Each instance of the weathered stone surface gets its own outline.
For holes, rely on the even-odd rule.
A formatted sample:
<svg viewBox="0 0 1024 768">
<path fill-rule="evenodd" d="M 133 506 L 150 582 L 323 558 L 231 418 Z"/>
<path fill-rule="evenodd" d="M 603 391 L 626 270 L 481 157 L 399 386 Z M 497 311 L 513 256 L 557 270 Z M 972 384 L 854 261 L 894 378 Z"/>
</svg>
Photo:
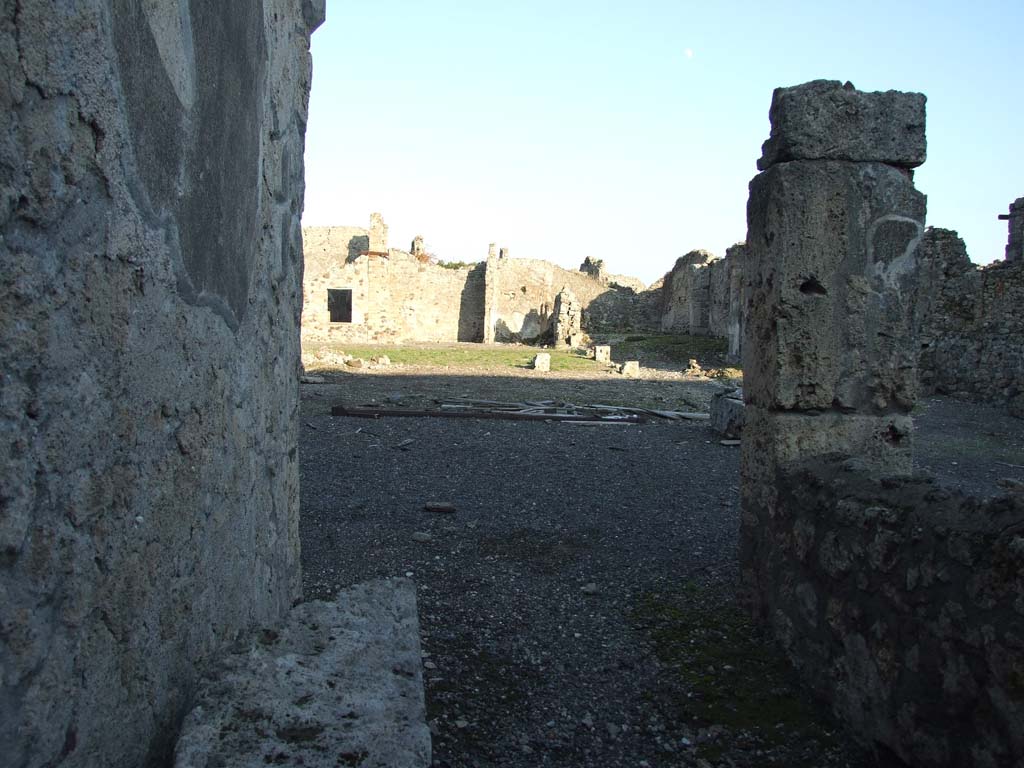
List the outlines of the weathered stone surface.
<svg viewBox="0 0 1024 768">
<path fill-rule="evenodd" d="M 454 269 L 426 262 L 418 254 L 387 248 L 387 227 L 378 213 L 368 229 L 349 227 L 312 227 L 303 229 L 305 260 L 303 283 L 304 303 L 302 321 L 302 336 L 309 341 L 327 340 L 342 343 L 429 341 L 435 342 L 482 341 L 484 333 L 485 291 L 484 263 Z M 330 290 L 350 290 L 351 315 L 347 321 L 332 320 L 329 303 Z M 371 233 L 379 250 L 370 252 Z"/>
<path fill-rule="evenodd" d="M 340 593 L 334 602 L 317 601 L 296 605 L 281 626 L 260 631 L 241 650 L 228 655 L 203 685 L 195 706 L 185 720 L 175 754 L 175 768 L 248 768 L 256 765 L 283 764 L 330 768 L 347 765 L 411 768 L 431 764 L 431 743 L 426 721 L 415 590 L 414 583 L 403 578 L 363 583 Z"/>
<path fill-rule="evenodd" d="M 879 92 L 862 92 L 836 81 L 818 80 L 796 86 L 776 89 L 773 94 L 770 116 L 772 126 L 770 138 L 764 143 L 757 169 L 764 170 L 777 163 L 799 160 L 840 160 L 884 163 L 905 168 L 914 168 L 924 163 L 926 156 L 925 121 L 925 98 L 924 94 L 893 91 Z"/>
<path fill-rule="evenodd" d="M 744 350 L 747 400 L 770 409 L 831 409 L 884 412 L 909 409 L 917 394 L 916 350 L 913 340 L 913 305 L 916 282 L 916 251 L 924 228 L 925 200 L 902 171 L 879 163 L 793 161 L 771 167 L 751 181 L 748 208 L 748 283 L 750 308 Z"/>
<path fill-rule="evenodd" d="M 711 399 L 710 414 L 710 426 L 716 433 L 729 437 L 739 437 L 743 430 L 745 405 L 743 399 L 742 390 L 735 390 L 728 392 L 718 393 Z"/>
<path fill-rule="evenodd" d="M 773 165 L 752 182 L 748 216 L 750 315 L 744 349 L 747 405 L 742 450 L 741 577 L 756 614 L 768 625 L 799 671 L 854 735 L 869 745 L 881 744 L 906 763 L 925 767 L 1024 765 L 1024 687 L 1020 686 L 1024 648 L 1024 540 L 1019 531 L 1024 502 L 1020 496 L 981 503 L 942 491 L 929 481 L 909 478 L 913 360 L 907 358 L 917 330 L 909 309 L 920 292 L 925 313 L 943 314 L 942 300 L 927 292 L 937 279 L 956 281 L 975 274 L 955 233 L 933 232 L 919 248 L 925 205 L 902 171 L 880 163 L 793 160 Z M 862 126 L 863 141 L 889 153 L 886 126 Z M 927 259 L 921 284 L 914 283 L 920 253 Z"/>
<path fill-rule="evenodd" d="M 571 290 L 564 287 L 555 297 L 554 304 L 552 330 L 555 348 L 566 348 L 576 346 L 574 341 L 580 337 L 582 326 L 582 306 Z"/>
<path fill-rule="evenodd" d="M 742 342 L 747 315 L 748 298 L 747 294 L 745 273 L 748 256 L 748 249 L 745 243 L 738 243 L 728 248 L 726 254 L 726 261 L 730 264 L 729 279 L 728 312 L 726 334 L 728 342 L 727 361 L 736 364 L 742 361 Z"/>
<path fill-rule="evenodd" d="M 1010 206 L 1008 216 L 1008 239 L 1005 251 L 1005 261 L 1010 262 L 1019 262 L 1024 261 L 1024 197 L 1016 199 Z"/>
<path fill-rule="evenodd" d="M 704 250 L 694 250 L 679 258 L 669 273 L 663 278 L 661 316 L 661 330 L 669 332 L 680 332 L 704 335 L 708 333 L 709 307 L 709 286 L 708 265 L 717 259 L 716 255 Z"/>
<path fill-rule="evenodd" d="M 1009 404 L 1012 414 L 1024 400 L 1024 314 L 1024 262 L 997 262 L 981 268 L 970 261 L 963 241 L 951 230 L 927 229 L 920 250 L 920 284 L 917 303 L 920 348 L 919 371 L 923 391 Z"/>
<path fill-rule="evenodd" d="M 550 371 L 551 361 L 551 357 L 549 353 L 538 353 L 534 356 L 533 363 L 533 369 L 539 371 L 546 372 Z"/>
<path fill-rule="evenodd" d="M 297 432 L 303 138 L 310 73 L 307 17 L 315 18 L 322 4 L 285 0 L 195 0 L 185 3 L 84 0 L 68 3 L 5 3 L 0 24 L 0 114 L 4 115 L 0 144 L 0 499 L 0 762 L 14 766 L 166 765 L 177 724 L 196 683 L 196 671 L 243 629 L 277 620 L 299 595 Z"/>
<path fill-rule="evenodd" d="M 594 348 L 594 354 L 595 362 L 607 364 L 611 362 L 611 347 L 607 345 L 596 345 Z"/>
<path fill-rule="evenodd" d="M 897 478 L 854 469 L 851 462 L 814 460 L 781 473 L 777 479 L 780 514 L 760 520 L 756 539 L 745 543 L 757 568 L 747 576 L 755 583 L 756 606 L 804 678 L 821 697 L 829 699 L 839 719 L 869 744 L 879 741 L 908 764 L 924 766 L 1014 766 L 1024 764 L 1024 688 L 1021 683 L 1024 643 L 1024 543 L 1018 524 L 1024 517 L 1024 497 L 1019 494 L 980 502 L 940 488 L 923 478 Z"/>
<path fill-rule="evenodd" d="M 634 361 L 624 361 L 621 368 L 622 375 L 628 377 L 634 377 L 639 376 L 640 370 L 640 366 L 639 361 L 632 360 Z"/>
</svg>

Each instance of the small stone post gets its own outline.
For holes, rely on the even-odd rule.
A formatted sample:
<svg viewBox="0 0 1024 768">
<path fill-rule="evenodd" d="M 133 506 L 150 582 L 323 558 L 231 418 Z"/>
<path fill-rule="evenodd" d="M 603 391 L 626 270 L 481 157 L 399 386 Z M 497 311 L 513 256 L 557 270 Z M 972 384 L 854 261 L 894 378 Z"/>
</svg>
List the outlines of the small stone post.
<svg viewBox="0 0 1024 768">
<path fill-rule="evenodd" d="M 763 171 L 750 182 L 747 246 L 748 319 L 743 346 L 746 417 L 742 458 L 741 566 L 745 585 L 758 604 L 759 584 L 770 582 L 771 574 L 761 572 L 765 561 L 759 521 L 780 513 L 776 504 L 776 473 L 782 466 L 817 455 L 839 452 L 891 473 L 909 473 L 911 466 L 911 410 L 917 395 L 916 345 L 912 317 L 917 249 L 924 229 L 926 198 L 913 187 L 911 170 L 925 160 L 925 96 L 901 92 L 865 93 L 829 80 L 816 82 L 775 90 L 770 113 L 772 129 L 757 167 Z M 770 606 L 757 604 L 763 619 Z"/>
</svg>

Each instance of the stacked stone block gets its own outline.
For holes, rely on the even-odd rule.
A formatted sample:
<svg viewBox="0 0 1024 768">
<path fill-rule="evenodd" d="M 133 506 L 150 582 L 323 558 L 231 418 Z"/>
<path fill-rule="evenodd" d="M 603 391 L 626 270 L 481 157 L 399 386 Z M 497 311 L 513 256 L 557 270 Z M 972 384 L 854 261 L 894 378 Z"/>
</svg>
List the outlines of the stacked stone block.
<svg viewBox="0 0 1024 768">
<path fill-rule="evenodd" d="M 916 252 L 924 227 L 925 197 L 915 190 L 908 170 L 924 160 L 924 95 L 860 93 L 837 82 L 819 81 L 775 91 L 771 109 L 772 131 L 758 166 L 763 171 L 751 181 L 748 205 L 747 320 L 743 350 L 746 409 L 742 461 L 741 569 L 744 583 L 756 613 L 766 621 L 772 615 L 773 576 L 766 569 L 776 544 L 766 529 L 769 522 L 785 511 L 779 509 L 776 482 L 779 473 L 802 459 L 832 453 L 858 457 L 867 465 L 907 474 L 911 466 L 911 417 L 917 382 L 913 319 Z"/>
<path fill-rule="evenodd" d="M 916 94 L 865 94 L 835 82 L 819 81 L 775 91 L 771 112 L 772 132 L 758 166 L 764 171 L 751 182 L 748 209 L 748 271 L 749 313 L 744 344 L 745 395 L 748 406 L 744 462 L 745 493 L 744 560 L 756 563 L 757 520 L 774 512 L 771 492 L 775 470 L 787 463 L 813 454 L 836 452 L 866 457 L 899 473 L 910 470 L 911 423 L 909 414 L 917 393 L 916 350 L 912 338 L 916 250 L 924 227 L 925 199 L 913 186 L 908 169 L 924 160 L 924 96 Z M 756 587 L 756 572 L 745 575 Z"/>
</svg>

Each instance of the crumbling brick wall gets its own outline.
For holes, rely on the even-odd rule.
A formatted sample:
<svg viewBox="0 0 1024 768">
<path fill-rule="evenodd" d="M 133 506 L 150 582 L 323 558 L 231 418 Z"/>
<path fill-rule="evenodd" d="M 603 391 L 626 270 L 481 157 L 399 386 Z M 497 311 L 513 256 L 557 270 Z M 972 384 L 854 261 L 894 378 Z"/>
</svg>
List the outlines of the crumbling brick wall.
<svg viewBox="0 0 1024 768">
<path fill-rule="evenodd" d="M 1014 415 L 1024 418 L 1024 308 L 1024 261 L 1002 261 L 980 267 L 970 261 L 964 244 L 954 231 L 932 228 L 926 232 L 922 242 L 921 257 L 922 280 L 919 295 L 920 348 L 919 371 L 923 391 L 979 400 L 1007 403 Z"/>
<path fill-rule="evenodd" d="M 164 765 L 201 666 L 247 627 L 275 621 L 300 595 L 298 520 L 297 425 L 304 128 L 310 81 L 309 32 L 322 20 L 323 0 L 194 0 L 188 3 L 137 3 L 124 0 L 80 0 L 74 3 L 8 2 L 0 14 L 0 112 L 4 117 L 0 147 L 0 435 L 0 762 L 14 766 Z"/>
</svg>

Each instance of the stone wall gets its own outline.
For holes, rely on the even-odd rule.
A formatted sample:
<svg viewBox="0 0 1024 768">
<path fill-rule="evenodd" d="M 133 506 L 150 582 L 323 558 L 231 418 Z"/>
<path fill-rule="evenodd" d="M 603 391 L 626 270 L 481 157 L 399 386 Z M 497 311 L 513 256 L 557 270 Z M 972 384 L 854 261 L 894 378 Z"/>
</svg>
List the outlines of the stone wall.
<svg viewBox="0 0 1024 768">
<path fill-rule="evenodd" d="M 303 284 L 304 299 L 302 329 L 303 339 L 356 343 L 373 342 L 377 343 L 479 341 L 483 340 L 484 294 L 483 264 L 457 269 L 443 267 L 404 251 L 387 248 L 387 242 L 376 235 L 373 240 L 378 252 L 362 246 L 364 236 L 369 244 L 371 231 L 348 227 L 316 227 L 303 230 L 306 263 Z M 328 304 L 328 290 L 350 289 L 352 314 L 350 322 L 331 322 Z M 378 232 L 387 228 L 376 213 Z"/>
<path fill-rule="evenodd" d="M 707 329 L 707 311 L 709 300 L 707 266 L 718 258 L 707 250 L 694 250 L 679 258 L 663 280 L 662 293 L 661 330 L 666 332 L 685 333 L 696 333 Z"/>
<path fill-rule="evenodd" d="M 705 250 L 695 250 L 678 259 L 672 269 L 661 281 L 660 294 L 660 329 L 666 332 L 716 336 L 736 339 L 730 360 L 738 362 L 743 312 L 741 269 L 742 252 L 737 245 L 727 250 L 726 258 L 722 259 Z"/>
<path fill-rule="evenodd" d="M 911 411 L 917 396 L 916 305 L 926 202 L 907 172 L 925 160 L 924 97 L 919 94 L 861 92 L 837 82 L 817 81 L 774 91 L 771 112 L 772 131 L 749 191 L 746 277 L 749 315 L 743 347 L 745 410 L 742 453 L 741 574 L 754 614 L 769 625 L 804 677 L 858 738 L 920 766 L 1011 765 L 1006 756 L 1022 754 L 1007 724 L 1020 717 L 1019 669 L 1008 661 L 1023 640 L 1006 634 L 1023 612 L 1018 570 L 1006 571 L 1008 553 L 1020 545 L 1007 528 L 1017 501 L 986 506 L 945 496 L 930 486 L 911 480 Z M 808 474 L 799 468 L 830 453 L 843 457 L 841 467 Z M 883 473 L 885 478 L 858 479 L 871 471 Z M 984 660 L 986 646 L 996 655 Z"/>
<path fill-rule="evenodd" d="M 981 268 L 970 261 L 964 243 L 953 230 L 929 229 L 924 236 L 921 249 L 922 279 L 919 294 L 920 331 L 920 376 L 924 392 L 946 394 L 965 398 L 1008 403 L 1013 414 L 1024 418 L 1024 305 L 1024 261 L 1001 261 Z"/>
<path fill-rule="evenodd" d="M 764 549 L 761 609 L 789 658 L 818 695 L 830 700 L 847 727 L 882 744 L 913 766 L 1019 766 L 1024 760 L 1024 576 L 1024 494 L 981 502 L 938 488 L 932 480 L 873 473 L 859 469 L 860 460 L 811 460 L 778 475 L 778 513 L 759 522 Z"/>
<path fill-rule="evenodd" d="M 730 290 L 730 278 L 731 262 L 727 258 L 713 260 L 708 267 L 708 287 L 707 318 L 706 325 L 708 335 L 727 338 L 729 322 Z"/>
<path fill-rule="evenodd" d="M 372 214 L 370 228 L 344 227 L 314 227 L 304 229 L 305 262 L 302 331 L 303 340 L 345 343 L 463 342 L 552 342 L 556 295 L 564 288 L 576 296 L 583 330 L 597 332 L 656 328 L 659 292 L 644 291 L 638 280 L 605 273 L 598 261 L 586 260 L 579 271 L 567 270 L 544 261 L 512 258 L 492 245 L 486 262 L 455 269 L 432 263 L 425 253 L 418 255 L 387 247 L 387 228 L 379 214 Z M 332 321 L 329 300 L 330 291 L 350 291 L 351 316 L 347 321 Z"/>
<path fill-rule="evenodd" d="M 193 0 L 189 3 L 134 3 L 127 0 L 83 0 L 73 3 L 5 3 L 0 16 L 0 111 L 5 117 L 0 144 L 0 467 L 0 755 L 8 766 L 165 765 L 201 666 L 247 627 L 275 622 L 299 595 L 297 435 L 303 144 L 310 76 L 309 33 L 322 20 L 323 0 Z"/>
<path fill-rule="evenodd" d="M 589 333 L 652 328 L 652 310 L 658 297 L 620 284 L 631 281 L 619 276 L 597 277 L 582 271 L 567 270 L 545 261 L 497 256 L 489 258 L 486 265 L 490 296 L 487 307 L 487 323 L 495 341 L 512 341 L 533 342 L 550 340 L 552 329 L 555 296 L 565 287 L 571 292 L 582 307 L 582 330 Z"/>
</svg>

